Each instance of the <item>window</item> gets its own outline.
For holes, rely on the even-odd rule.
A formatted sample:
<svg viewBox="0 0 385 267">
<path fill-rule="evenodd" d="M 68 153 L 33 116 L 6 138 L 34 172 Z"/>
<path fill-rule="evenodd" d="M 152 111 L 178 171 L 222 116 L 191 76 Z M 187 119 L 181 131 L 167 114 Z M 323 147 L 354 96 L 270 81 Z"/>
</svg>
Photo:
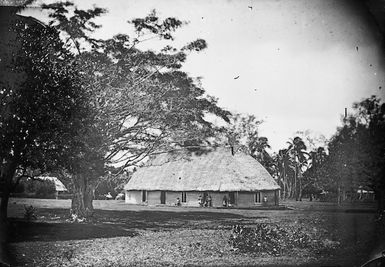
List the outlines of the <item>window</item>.
<svg viewBox="0 0 385 267">
<path fill-rule="evenodd" d="M 182 202 L 186 202 L 187 198 L 186 196 L 186 192 L 182 192 Z"/>
<path fill-rule="evenodd" d="M 259 192 L 258 191 L 255 195 L 255 202 L 257 203 L 261 203 L 261 193 Z"/>
<path fill-rule="evenodd" d="M 147 192 L 148 191 L 144 190 L 142 192 L 142 202 L 146 202 L 147 198 Z"/>
</svg>

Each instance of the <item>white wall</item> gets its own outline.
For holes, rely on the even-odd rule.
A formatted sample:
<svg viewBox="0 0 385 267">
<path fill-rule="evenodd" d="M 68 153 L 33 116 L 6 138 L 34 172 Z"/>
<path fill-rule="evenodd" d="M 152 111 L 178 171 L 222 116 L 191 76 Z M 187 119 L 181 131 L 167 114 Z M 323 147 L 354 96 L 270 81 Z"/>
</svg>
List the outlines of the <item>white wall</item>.
<svg viewBox="0 0 385 267">
<path fill-rule="evenodd" d="M 227 192 L 209 192 L 209 194 L 212 198 L 212 206 L 215 207 L 222 207 L 223 205 L 223 199 L 226 194 L 228 200 L 229 198 L 229 196 Z"/>
<path fill-rule="evenodd" d="M 167 191 L 166 194 L 166 205 L 175 206 L 177 201 L 177 198 L 179 198 L 181 202 L 182 198 L 182 196 L 181 192 L 179 192 Z"/>
<path fill-rule="evenodd" d="M 235 207 L 249 207 L 265 205 L 272 206 L 276 205 L 276 201 L 275 197 L 277 196 L 277 204 L 278 202 L 278 190 L 276 195 L 274 191 L 261 191 L 261 199 L 261 203 L 255 203 L 255 196 L 256 192 L 235 192 Z M 180 199 L 182 207 L 183 206 L 199 207 L 199 203 L 198 200 L 199 196 L 203 196 L 203 192 L 189 191 L 186 192 L 186 202 L 182 202 L 182 192 L 166 191 L 165 205 L 175 206 L 178 198 Z M 161 201 L 160 202 L 161 191 L 146 191 L 147 195 L 146 202 L 142 202 L 142 191 L 126 191 L 126 195 L 125 202 L 129 204 L 160 205 Z M 211 196 L 212 200 L 212 207 L 223 207 L 223 198 L 226 194 L 228 201 L 229 199 L 229 192 L 206 192 Z M 262 200 L 266 195 L 267 201 L 265 204 Z"/>
<path fill-rule="evenodd" d="M 240 207 L 252 207 L 257 205 L 260 203 L 255 203 L 255 192 L 240 192 L 238 193 L 237 206 Z M 263 194 L 261 194 L 262 199 L 263 198 Z"/>
<path fill-rule="evenodd" d="M 161 203 L 160 200 L 161 191 L 147 191 L 147 204 L 150 205 L 157 205 Z"/>
<path fill-rule="evenodd" d="M 193 191 L 191 192 L 186 192 L 186 202 L 181 204 L 183 205 L 181 206 L 188 206 L 195 207 L 199 207 L 199 204 L 198 199 L 201 194 L 202 193 L 198 192 Z"/>
<path fill-rule="evenodd" d="M 125 203 L 130 204 L 142 204 L 142 191 L 126 191 L 125 199 Z"/>
<path fill-rule="evenodd" d="M 238 197 L 237 206 L 239 207 L 243 207 L 264 206 L 273 206 L 277 204 L 278 206 L 278 190 L 276 194 L 275 195 L 275 191 L 260 191 L 261 201 L 260 203 L 256 203 L 255 200 L 255 196 L 257 192 L 240 192 L 238 193 Z M 266 195 L 267 199 L 267 202 L 263 202 L 263 200 Z M 275 197 L 275 196 L 277 196 L 277 203 Z"/>
</svg>

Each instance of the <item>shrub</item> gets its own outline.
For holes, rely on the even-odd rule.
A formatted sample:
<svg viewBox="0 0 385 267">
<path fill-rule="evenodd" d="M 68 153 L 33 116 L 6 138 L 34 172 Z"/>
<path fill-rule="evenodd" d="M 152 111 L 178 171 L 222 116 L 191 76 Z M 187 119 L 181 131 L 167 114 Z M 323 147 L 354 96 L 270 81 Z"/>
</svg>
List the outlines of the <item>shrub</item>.
<svg viewBox="0 0 385 267">
<path fill-rule="evenodd" d="M 102 180 L 98 185 L 95 190 L 95 193 L 96 199 L 106 199 L 105 196 L 108 193 L 110 193 L 114 199 L 116 197 L 117 193 L 115 190 L 115 189 L 117 186 L 118 185 L 116 181 L 112 180 Z"/>
<path fill-rule="evenodd" d="M 41 181 L 36 181 L 36 196 L 39 197 L 46 198 L 52 196 L 56 191 L 55 183 L 52 181 L 48 180 L 45 180 Z"/>
<path fill-rule="evenodd" d="M 247 228 L 237 225 L 233 227 L 229 242 L 233 248 L 242 252 L 250 252 L 259 254 L 264 253 L 271 255 L 278 256 L 285 252 L 295 248 L 305 248 L 317 251 L 335 246 L 338 242 L 327 240 L 331 242 L 323 242 L 320 236 L 309 234 L 303 227 L 288 227 L 284 228 L 279 226 L 276 224 L 259 223 L 255 228 Z"/>
<path fill-rule="evenodd" d="M 50 198 L 56 191 L 55 183 L 53 181 L 47 180 L 34 180 L 30 179 L 25 182 L 26 193 L 34 193 L 36 197 L 43 198 Z"/>
</svg>

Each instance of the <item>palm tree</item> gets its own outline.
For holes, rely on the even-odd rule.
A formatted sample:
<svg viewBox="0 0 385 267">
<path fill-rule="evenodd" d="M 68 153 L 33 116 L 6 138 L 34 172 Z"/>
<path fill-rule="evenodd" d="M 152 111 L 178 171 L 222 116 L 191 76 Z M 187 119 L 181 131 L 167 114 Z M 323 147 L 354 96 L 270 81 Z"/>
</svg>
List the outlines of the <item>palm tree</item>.
<svg viewBox="0 0 385 267">
<path fill-rule="evenodd" d="M 327 159 L 327 155 L 325 149 L 322 147 L 318 147 L 317 149 L 310 152 L 309 153 L 309 159 L 308 157 L 309 162 L 308 167 L 304 173 L 304 181 L 303 190 L 306 190 L 310 195 L 310 201 L 312 201 L 312 195 L 317 191 L 321 190 L 320 187 L 320 170 Z"/>
<path fill-rule="evenodd" d="M 289 143 L 289 147 L 288 149 L 291 153 L 293 165 L 294 175 L 294 192 L 296 200 L 296 201 L 300 200 L 301 202 L 302 198 L 302 183 L 303 173 L 302 168 L 308 165 L 308 162 L 307 162 L 309 154 L 305 151 L 307 148 L 304 142 L 301 138 L 297 136 L 291 142 L 287 142 Z"/>
<path fill-rule="evenodd" d="M 265 149 L 270 148 L 267 137 L 258 137 L 253 139 L 251 138 L 248 139 L 247 145 L 251 156 L 257 160 L 268 170 L 270 174 L 274 174 L 274 166 L 273 159 L 270 155 Z"/>
<path fill-rule="evenodd" d="M 292 188 L 291 185 L 292 184 L 289 180 L 289 177 L 290 167 L 292 164 L 291 158 L 289 154 L 289 149 L 280 149 L 278 153 L 275 158 L 275 162 L 278 179 L 278 184 L 281 186 L 282 190 L 282 198 L 285 199 L 288 195 L 288 193 L 290 197 Z"/>
</svg>

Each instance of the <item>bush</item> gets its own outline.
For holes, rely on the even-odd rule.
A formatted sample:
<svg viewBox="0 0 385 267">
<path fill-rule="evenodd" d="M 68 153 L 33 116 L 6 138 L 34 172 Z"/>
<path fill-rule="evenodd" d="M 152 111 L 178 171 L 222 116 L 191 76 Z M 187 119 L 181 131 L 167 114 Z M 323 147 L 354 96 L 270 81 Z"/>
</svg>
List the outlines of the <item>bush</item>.
<svg viewBox="0 0 385 267">
<path fill-rule="evenodd" d="M 26 193 L 34 193 L 36 197 L 43 198 L 52 198 L 56 191 L 55 183 L 53 181 L 47 180 L 34 180 L 30 179 L 25 182 L 25 188 Z"/>
<path fill-rule="evenodd" d="M 317 251 L 335 246 L 338 242 L 327 240 L 328 242 L 321 241 L 320 236 L 310 235 L 306 230 L 301 227 L 289 227 L 285 228 L 281 227 L 276 224 L 259 223 L 255 228 L 247 228 L 237 225 L 233 227 L 229 242 L 233 248 L 242 252 L 250 252 L 259 254 L 264 253 L 271 255 L 278 256 L 285 252 L 286 252 L 295 248 L 305 248 Z"/>
<path fill-rule="evenodd" d="M 73 194 L 71 193 L 64 192 L 59 194 L 58 195 L 58 199 L 71 199 L 73 198 Z"/>
<path fill-rule="evenodd" d="M 45 180 L 41 181 L 36 181 L 36 196 L 39 197 L 44 198 L 51 197 L 56 191 L 55 183 L 52 181 L 48 180 Z"/>
<path fill-rule="evenodd" d="M 111 194 L 113 199 L 116 197 L 117 193 L 115 189 L 117 186 L 118 185 L 116 181 L 112 180 L 104 180 L 99 183 L 95 190 L 95 198 L 98 199 L 106 199 L 105 195 L 109 193 Z"/>
</svg>

